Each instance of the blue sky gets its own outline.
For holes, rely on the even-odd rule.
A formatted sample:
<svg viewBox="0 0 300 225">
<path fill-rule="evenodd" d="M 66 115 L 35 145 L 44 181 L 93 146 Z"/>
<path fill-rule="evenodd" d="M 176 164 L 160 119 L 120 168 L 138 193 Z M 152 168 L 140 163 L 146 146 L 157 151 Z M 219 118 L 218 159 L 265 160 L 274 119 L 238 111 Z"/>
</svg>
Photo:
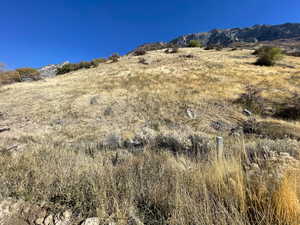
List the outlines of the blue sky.
<svg viewBox="0 0 300 225">
<path fill-rule="evenodd" d="M 183 34 L 206 31 L 216 28 L 223 28 L 244 27 L 259 24 L 278 24 L 288 22 L 300 22 L 300 0 L 294 0 L 183 0 L 156 0 L 148 1 L 138 0 L 50 0 L 1 0 L 0 25 L 1 30 L 0 41 L 0 62 L 6 63 L 9 68 L 26 67 L 38 67 L 49 64 L 59 63 L 67 60 L 73 62 L 84 60 L 90 60 L 97 57 L 105 57 L 114 52 L 123 54 L 141 44 L 148 42 L 171 40 Z"/>
</svg>

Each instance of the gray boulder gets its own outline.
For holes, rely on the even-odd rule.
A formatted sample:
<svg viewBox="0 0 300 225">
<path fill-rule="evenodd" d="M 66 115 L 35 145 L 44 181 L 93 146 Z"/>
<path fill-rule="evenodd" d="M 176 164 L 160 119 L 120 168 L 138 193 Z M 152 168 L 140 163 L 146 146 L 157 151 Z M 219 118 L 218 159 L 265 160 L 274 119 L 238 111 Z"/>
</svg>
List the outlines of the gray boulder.
<svg viewBox="0 0 300 225">
<path fill-rule="evenodd" d="M 54 64 L 43 67 L 38 70 L 40 74 L 41 77 L 44 78 L 53 77 L 57 75 L 57 72 L 58 68 L 62 68 L 65 65 L 70 63 L 67 60 L 66 62 L 59 64 L 54 65 L 56 64 Z"/>
</svg>

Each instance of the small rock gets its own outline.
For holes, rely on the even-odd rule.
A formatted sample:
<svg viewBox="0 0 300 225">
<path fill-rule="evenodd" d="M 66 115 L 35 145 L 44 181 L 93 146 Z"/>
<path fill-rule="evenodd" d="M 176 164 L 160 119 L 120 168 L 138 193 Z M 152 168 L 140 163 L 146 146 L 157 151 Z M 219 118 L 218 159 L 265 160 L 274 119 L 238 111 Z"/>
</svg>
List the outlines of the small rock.
<svg viewBox="0 0 300 225">
<path fill-rule="evenodd" d="M 290 158 L 291 157 L 289 153 L 285 152 L 280 152 L 279 155 L 280 153 L 280 157 L 286 158 Z"/>
<path fill-rule="evenodd" d="M 104 116 L 109 116 L 113 114 L 113 111 L 111 107 L 107 107 L 109 108 L 106 108 L 104 112 Z"/>
<path fill-rule="evenodd" d="M 53 225 L 53 215 L 50 215 L 46 217 L 44 221 L 44 225 Z"/>
<path fill-rule="evenodd" d="M 100 219 L 96 217 L 92 218 L 89 218 L 85 220 L 82 224 L 83 225 L 100 225 Z"/>
<path fill-rule="evenodd" d="M 66 219 L 70 219 L 72 215 L 72 212 L 69 210 L 68 210 L 63 213 L 63 217 Z"/>
<path fill-rule="evenodd" d="M 254 163 L 252 163 L 251 166 L 252 169 L 256 170 L 260 170 L 260 168 L 258 164 Z"/>
<path fill-rule="evenodd" d="M 94 105 L 98 104 L 97 97 L 95 96 L 91 98 L 90 103 L 92 105 Z"/>
<path fill-rule="evenodd" d="M 189 108 L 186 110 L 187 116 L 191 119 L 195 119 L 196 117 L 195 113 Z"/>
<path fill-rule="evenodd" d="M 243 111 L 243 115 L 244 114 L 249 117 L 252 116 L 252 112 L 247 109 L 244 109 Z"/>
<path fill-rule="evenodd" d="M 39 225 L 43 225 L 44 221 L 44 218 L 38 218 L 35 222 L 35 224 Z"/>
</svg>

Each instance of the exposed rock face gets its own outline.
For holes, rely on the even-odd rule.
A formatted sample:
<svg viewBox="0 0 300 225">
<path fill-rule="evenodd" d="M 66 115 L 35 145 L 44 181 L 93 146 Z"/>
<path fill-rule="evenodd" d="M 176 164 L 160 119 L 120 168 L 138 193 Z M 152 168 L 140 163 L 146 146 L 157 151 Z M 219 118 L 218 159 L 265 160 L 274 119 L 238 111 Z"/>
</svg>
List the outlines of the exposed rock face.
<svg viewBox="0 0 300 225">
<path fill-rule="evenodd" d="M 257 25 L 247 28 L 237 28 L 220 30 L 216 29 L 209 32 L 191 34 L 182 36 L 170 42 L 171 44 L 175 44 L 183 47 L 187 45 L 190 40 L 199 40 L 205 45 L 218 45 L 227 46 L 233 43 L 238 42 L 248 42 L 253 43 L 267 41 L 272 41 L 280 39 L 286 39 L 300 37 L 300 23 L 287 23 L 280 25 Z"/>
<path fill-rule="evenodd" d="M 44 78 L 51 77 L 53 77 L 57 75 L 57 69 L 60 68 L 66 64 L 70 63 L 67 61 L 61 64 L 56 64 L 50 65 L 43 67 L 38 70 L 40 72 L 40 76 Z"/>
<path fill-rule="evenodd" d="M 135 51 L 140 50 L 150 51 L 168 48 L 172 46 L 185 47 L 188 45 L 190 40 L 199 40 L 202 44 L 207 46 L 211 45 L 230 46 L 236 43 L 249 44 L 253 44 L 263 42 L 265 45 L 265 42 L 279 46 L 290 51 L 287 52 L 296 52 L 300 49 L 290 48 L 295 45 L 299 46 L 300 38 L 300 23 L 287 23 L 280 25 L 256 25 L 251 27 L 245 28 L 221 29 L 215 29 L 208 32 L 195 33 L 181 36 L 169 42 L 158 42 L 145 44 L 140 46 L 131 52 L 129 54 Z"/>
</svg>

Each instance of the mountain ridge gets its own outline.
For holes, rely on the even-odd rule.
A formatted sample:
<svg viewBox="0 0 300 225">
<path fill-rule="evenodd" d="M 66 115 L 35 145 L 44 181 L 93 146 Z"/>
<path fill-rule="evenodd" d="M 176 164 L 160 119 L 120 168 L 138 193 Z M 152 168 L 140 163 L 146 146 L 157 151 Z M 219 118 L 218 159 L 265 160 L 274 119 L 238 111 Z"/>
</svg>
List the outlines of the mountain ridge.
<svg viewBox="0 0 300 225">
<path fill-rule="evenodd" d="M 237 44 L 245 46 L 250 45 L 256 45 L 260 43 L 274 45 L 276 41 L 280 40 L 279 46 L 289 51 L 300 51 L 300 23 L 283 23 L 285 24 L 273 25 L 255 25 L 250 27 L 240 28 L 214 29 L 210 31 L 206 32 L 201 32 L 193 33 L 182 35 L 168 42 L 161 42 L 147 43 L 140 46 L 133 51 L 140 49 L 149 50 L 156 50 L 171 47 L 169 46 L 187 47 L 190 40 L 198 40 L 205 46 L 213 45 L 214 46 L 216 45 L 224 47 L 231 47 Z"/>
</svg>

